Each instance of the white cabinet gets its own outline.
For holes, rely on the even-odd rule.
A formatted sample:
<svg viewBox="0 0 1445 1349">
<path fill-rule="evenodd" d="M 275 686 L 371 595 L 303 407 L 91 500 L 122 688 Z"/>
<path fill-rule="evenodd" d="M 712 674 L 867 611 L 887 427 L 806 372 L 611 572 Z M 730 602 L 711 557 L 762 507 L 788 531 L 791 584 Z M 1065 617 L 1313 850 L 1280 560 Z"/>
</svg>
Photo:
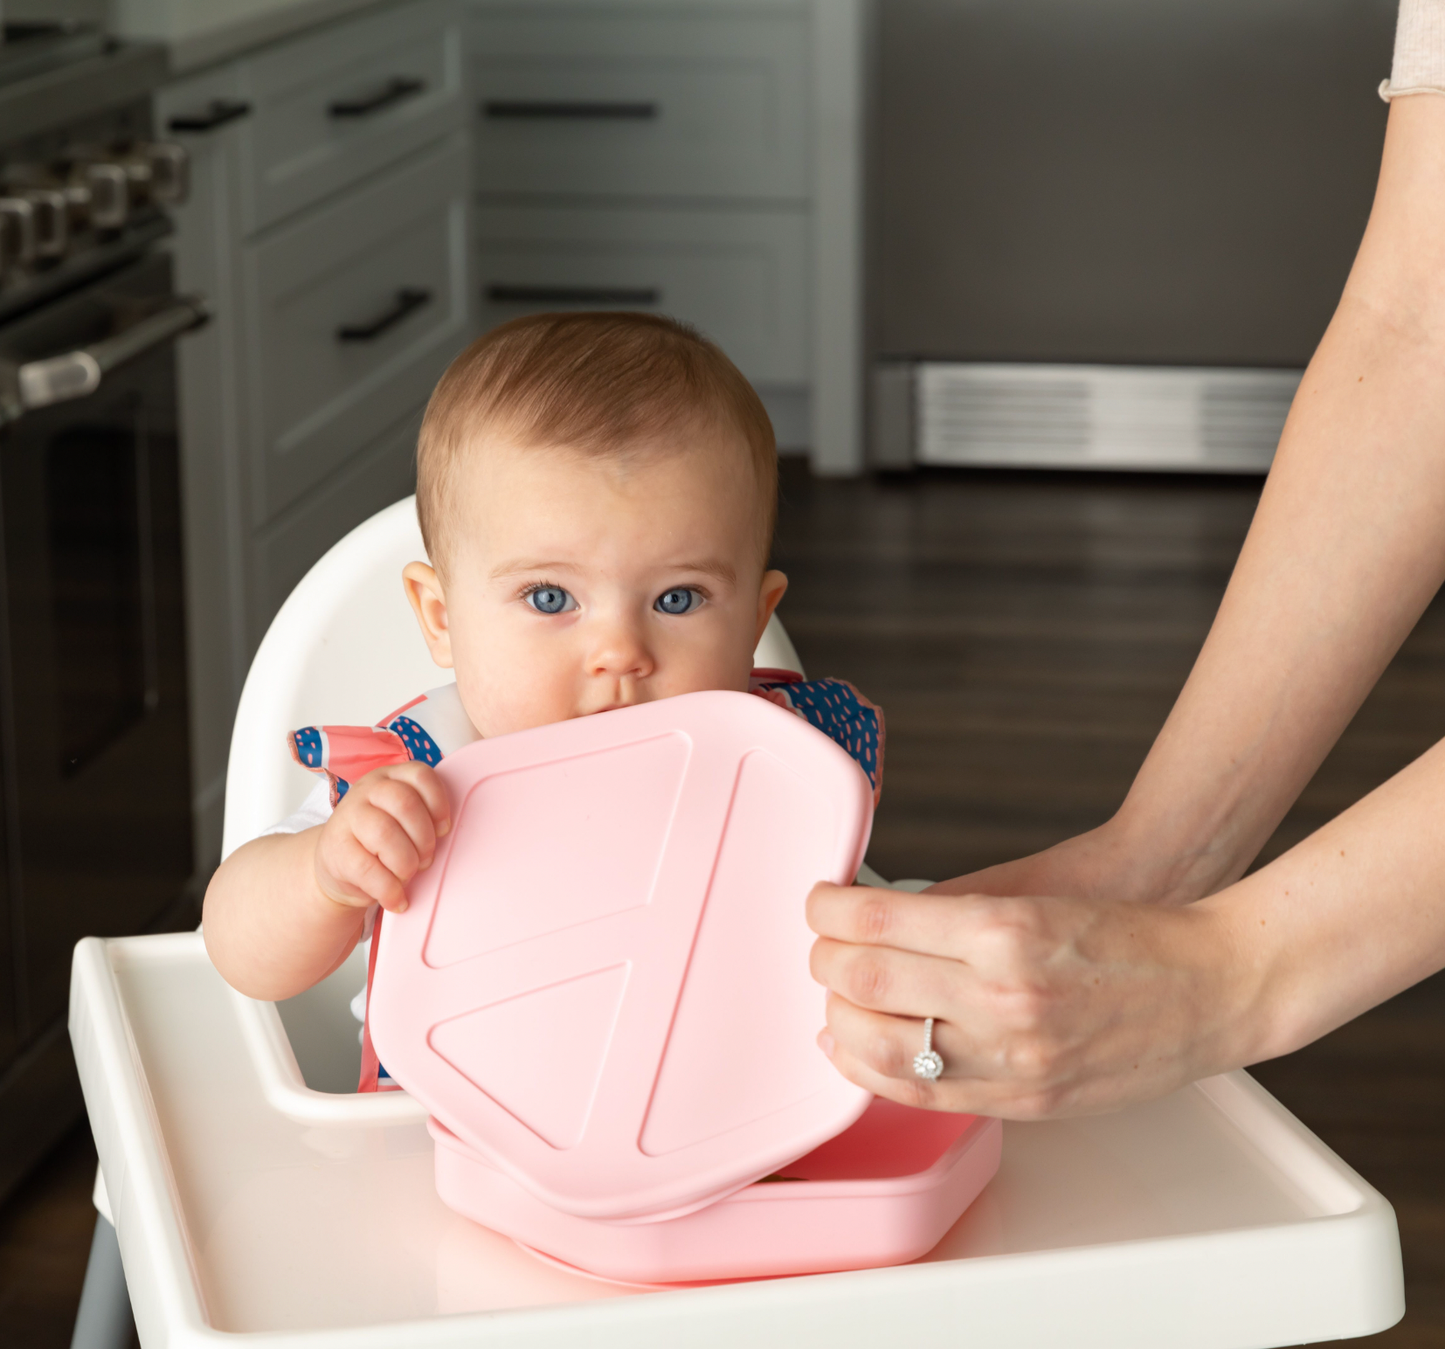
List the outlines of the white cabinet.
<svg viewBox="0 0 1445 1349">
<path fill-rule="evenodd" d="M 413 457 L 423 409 L 419 407 L 369 441 L 315 491 L 306 495 L 294 510 L 286 511 L 255 534 L 255 555 L 250 596 L 252 626 L 263 627 L 317 559 L 319 544 L 323 548 L 349 531 L 362 518 L 414 491 Z M 401 594 L 401 577 L 396 576 L 397 594 Z"/>
<path fill-rule="evenodd" d="M 470 160 L 462 86 L 460 10 L 454 0 L 384 5 L 167 85 L 157 97 L 157 122 L 192 154 L 192 198 L 178 210 L 174 245 L 179 284 L 210 297 L 215 317 L 209 327 L 181 347 L 180 370 L 186 504 L 188 612 L 199 864 L 217 861 L 231 720 L 252 654 L 276 609 L 305 570 L 342 534 L 413 487 L 415 430 L 429 390 L 471 331 L 472 293 L 468 278 Z"/>
<path fill-rule="evenodd" d="M 420 149 L 457 126 L 462 87 L 460 31 L 451 0 L 430 0 L 387 9 L 265 50 L 243 63 L 242 96 L 253 101 L 253 114 L 237 131 L 246 183 L 243 214 L 249 229 L 263 228 Z"/>
<path fill-rule="evenodd" d="M 476 212 L 476 273 L 484 328 L 529 310 L 583 306 L 658 310 L 689 320 L 718 342 L 760 387 L 806 386 L 809 378 L 808 283 L 810 216 L 801 207 L 740 210 L 671 207 L 533 207 L 487 202 L 479 203 Z"/>
<path fill-rule="evenodd" d="M 466 148 L 460 133 L 453 133 L 428 153 L 273 230 L 242 249 L 241 269 L 247 367 L 254 392 L 250 459 L 253 525 L 259 527 L 336 469 L 398 411 L 424 404 L 441 368 L 456 354 L 468 331 L 464 257 Z"/>
<path fill-rule="evenodd" d="M 858 393 L 861 350 L 861 0 L 469 0 L 466 41 L 477 214 L 474 261 L 483 327 L 535 310 L 570 308 L 652 309 L 692 322 L 725 348 L 764 397 L 785 448 L 808 448 L 821 471 L 848 472 L 862 467 Z"/>
<path fill-rule="evenodd" d="M 477 184 L 482 191 L 806 201 L 809 194 L 809 22 L 805 4 L 778 4 L 763 12 L 725 5 L 701 10 L 686 4 L 640 12 L 633 6 L 610 4 L 526 12 L 480 0 L 469 23 L 468 63 L 477 104 L 474 141 Z"/>
</svg>

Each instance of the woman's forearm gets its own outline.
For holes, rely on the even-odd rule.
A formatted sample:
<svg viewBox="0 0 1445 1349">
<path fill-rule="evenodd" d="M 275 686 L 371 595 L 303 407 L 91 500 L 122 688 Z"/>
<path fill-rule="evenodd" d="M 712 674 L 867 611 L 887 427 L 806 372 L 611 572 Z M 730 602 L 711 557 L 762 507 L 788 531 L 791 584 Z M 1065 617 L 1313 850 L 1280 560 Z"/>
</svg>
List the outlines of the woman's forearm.
<svg viewBox="0 0 1445 1349">
<path fill-rule="evenodd" d="M 1191 907 L 1222 920 L 1229 942 L 1216 961 L 1234 982 L 1236 1042 L 1217 1067 L 1231 1067 L 1265 1060 L 1301 1047 L 1445 966 L 1445 744 L 1441 744 L 1268 866 Z"/>
<path fill-rule="evenodd" d="M 817 885 L 809 899 L 808 918 L 819 939 L 812 952 L 812 972 L 830 991 L 822 1046 L 843 1074 L 871 1091 L 908 1104 L 1016 1119 L 1110 1110 L 1159 1096 L 1189 1081 L 1264 1060 L 1298 1048 L 1445 964 L 1445 745 L 1439 746 L 1266 868 L 1201 901 L 1176 908 L 1106 899 L 953 893 L 945 886 L 918 895 L 854 886 Z M 938 1082 L 921 1081 L 912 1069 L 924 1017 L 936 1018 L 933 1041 L 946 1067 Z"/>
<path fill-rule="evenodd" d="M 1373 216 L 1339 308 L 1300 386 L 1251 530 L 1215 622 L 1189 680 L 1110 830 L 1114 846 L 1135 860 L 1137 889 L 1181 903 L 1212 892 L 1240 877 L 1308 781 L 1445 577 L 1445 97 L 1400 98 L 1393 106 Z"/>
</svg>

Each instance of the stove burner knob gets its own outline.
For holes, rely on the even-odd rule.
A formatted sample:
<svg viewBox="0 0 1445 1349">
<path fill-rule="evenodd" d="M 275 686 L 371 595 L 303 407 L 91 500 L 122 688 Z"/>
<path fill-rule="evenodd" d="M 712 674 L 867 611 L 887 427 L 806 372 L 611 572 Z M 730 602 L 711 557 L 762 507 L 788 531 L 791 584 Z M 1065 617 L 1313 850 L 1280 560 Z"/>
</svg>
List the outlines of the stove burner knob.
<svg viewBox="0 0 1445 1349">
<path fill-rule="evenodd" d="M 38 257 L 49 258 L 63 256 L 69 243 L 69 205 L 66 192 L 50 189 L 33 189 L 25 192 L 22 198 L 32 206 L 35 238 L 35 252 Z"/>
<path fill-rule="evenodd" d="M 34 210 L 30 202 L 21 197 L 0 197 L 0 274 L 17 265 L 28 265 L 35 260 L 36 242 Z"/>
<path fill-rule="evenodd" d="M 151 199 L 158 204 L 175 205 L 183 203 L 189 196 L 189 176 L 190 158 L 187 149 L 174 142 L 149 142 L 139 147 L 151 169 L 150 188 Z"/>
<path fill-rule="evenodd" d="M 108 162 L 96 162 L 84 166 L 84 181 L 89 190 L 89 216 L 92 226 L 102 230 L 115 230 L 123 228 L 128 218 L 130 206 L 130 175 L 124 165 Z"/>
<path fill-rule="evenodd" d="M 64 185 L 60 190 L 65 198 L 69 225 L 72 231 L 83 229 L 88 222 L 91 197 L 90 189 L 83 182 L 72 180 Z"/>
</svg>

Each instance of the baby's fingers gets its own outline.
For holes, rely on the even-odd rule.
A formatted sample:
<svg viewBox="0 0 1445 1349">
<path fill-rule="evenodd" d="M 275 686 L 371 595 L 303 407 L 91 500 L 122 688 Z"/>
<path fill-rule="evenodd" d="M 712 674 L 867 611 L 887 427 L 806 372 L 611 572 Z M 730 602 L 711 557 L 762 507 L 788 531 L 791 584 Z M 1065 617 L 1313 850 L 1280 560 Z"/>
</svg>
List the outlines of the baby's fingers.
<svg viewBox="0 0 1445 1349">
<path fill-rule="evenodd" d="M 445 836 L 450 830 L 450 805 L 446 790 L 440 778 L 432 767 L 420 762 L 413 762 L 389 768 L 386 772 L 388 779 L 411 786 L 419 796 L 432 824 L 437 838 Z"/>
<path fill-rule="evenodd" d="M 351 820 L 351 829 L 359 843 L 403 886 L 430 860 L 430 851 L 423 852 L 406 828 L 389 810 L 367 803 Z M 427 837 L 429 846 L 435 841 Z"/>
<path fill-rule="evenodd" d="M 370 784 L 365 809 L 373 809 L 390 818 L 405 834 L 417 858 L 417 865 L 406 874 L 396 873 L 405 881 L 417 870 L 429 866 L 434 856 L 437 839 L 441 830 L 420 785 L 411 780 L 389 776 Z M 440 782 L 431 774 L 428 786 L 440 789 Z"/>
<path fill-rule="evenodd" d="M 389 912 L 400 913 L 406 909 L 407 903 L 403 881 L 351 830 L 345 830 L 318 851 L 316 861 L 317 880 L 323 893 L 335 902 L 350 905 L 363 905 L 375 902 Z"/>
</svg>

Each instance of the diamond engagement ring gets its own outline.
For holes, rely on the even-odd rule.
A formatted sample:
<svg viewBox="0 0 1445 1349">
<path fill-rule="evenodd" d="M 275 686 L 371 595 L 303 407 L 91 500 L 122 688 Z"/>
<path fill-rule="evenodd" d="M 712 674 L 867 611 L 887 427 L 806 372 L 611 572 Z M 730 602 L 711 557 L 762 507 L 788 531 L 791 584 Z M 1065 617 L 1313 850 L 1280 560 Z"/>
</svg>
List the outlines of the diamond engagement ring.
<svg viewBox="0 0 1445 1349">
<path fill-rule="evenodd" d="M 934 1082 L 941 1076 L 944 1065 L 941 1057 L 932 1047 L 932 1041 L 934 1018 L 930 1017 L 924 1021 L 924 1048 L 913 1058 L 913 1072 L 918 1078 Z"/>
</svg>

